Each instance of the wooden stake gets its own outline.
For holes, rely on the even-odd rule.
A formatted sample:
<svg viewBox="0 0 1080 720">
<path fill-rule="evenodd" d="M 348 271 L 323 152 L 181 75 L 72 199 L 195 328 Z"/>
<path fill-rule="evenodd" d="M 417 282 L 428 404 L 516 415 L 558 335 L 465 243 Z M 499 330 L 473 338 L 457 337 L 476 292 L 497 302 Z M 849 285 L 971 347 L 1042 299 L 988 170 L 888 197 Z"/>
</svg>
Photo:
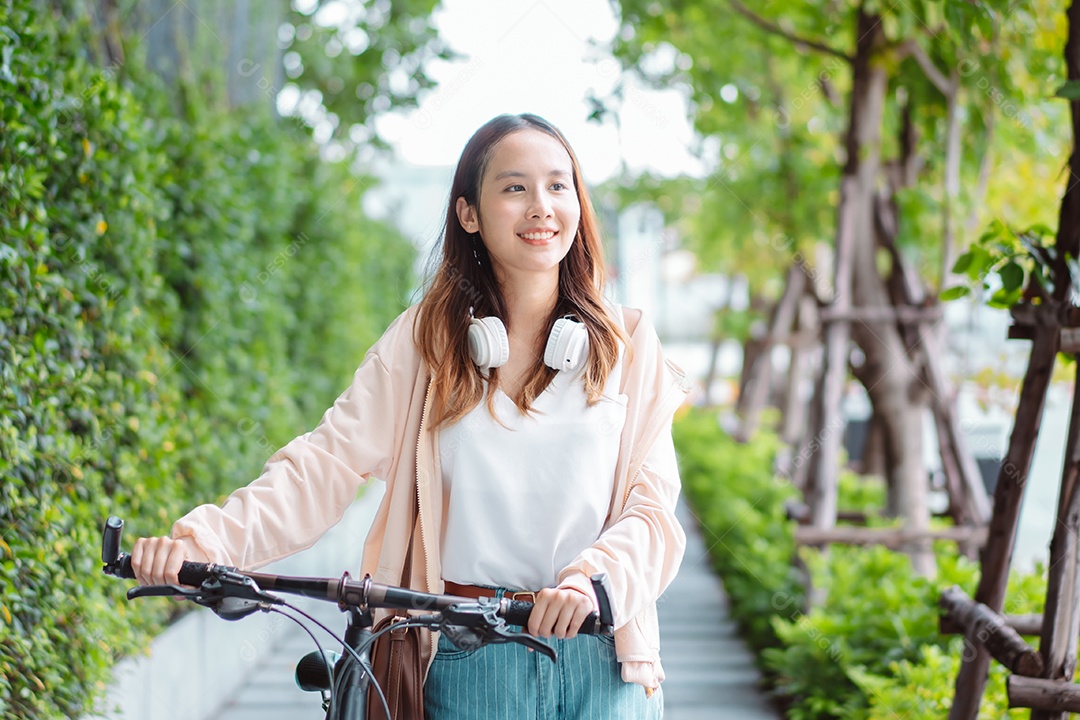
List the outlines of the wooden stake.
<svg viewBox="0 0 1080 720">
<path fill-rule="evenodd" d="M 803 434 L 808 423 L 808 415 L 807 404 L 801 396 L 801 387 L 811 360 L 811 350 L 797 343 L 789 342 L 791 360 L 789 366 L 788 379 L 785 395 L 784 410 L 782 417 L 781 440 L 789 446 L 795 447 Z M 804 292 L 800 299 L 796 322 L 795 336 L 810 335 L 817 336 L 817 301 L 810 292 Z"/>
<path fill-rule="evenodd" d="M 1045 403 L 1046 393 L 1056 356 L 1058 336 L 1057 327 L 1040 327 L 1035 337 L 1022 388 L 1009 448 L 999 473 L 987 544 L 983 552 L 982 573 L 975 599 L 996 612 L 1000 612 L 1003 606 L 1022 499 Z M 976 720 L 989 668 L 990 654 L 981 643 L 973 643 L 974 651 L 965 653 L 956 679 L 954 703 L 950 710 L 949 720 Z"/>
<path fill-rule="evenodd" d="M 965 651 L 975 647 L 985 647 L 993 657 L 1015 673 L 1031 677 L 1038 676 L 1043 670 L 1043 661 L 1039 653 L 1024 641 L 1016 631 L 1007 625 L 1003 617 L 983 604 L 973 601 L 961 588 L 954 586 L 942 592 L 940 603 L 952 620 L 964 628 L 966 639 Z"/>
<path fill-rule="evenodd" d="M 848 345 L 850 334 L 849 324 L 842 320 L 825 326 L 825 345 L 823 376 L 817 399 L 820 409 L 821 426 L 810 440 L 818 448 L 813 458 L 811 507 L 813 526 L 822 528 L 835 526 L 837 503 L 837 490 L 841 437 L 840 431 L 842 393 L 848 369 Z M 841 188 L 840 213 L 836 252 L 835 279 L 832 307 L 839 312 L 846 312 L 851 304 L 853 256 L 856 227 L 861 197 L 859 176 L 847 175 L 842 179 Z"/>
<path fill-rule="evenodd" d="M 755 434 L 761 410 L 766 405 L 772 377 L 772 349 L 778 344 L 784 343 L 792 333 L 796 311 L 806 283 L 806 274 L 797 262 L 788 269 L 786 284 L 784 291 L 773 311 L 768 331 L 745 384 L 746 390 L 745 403 L 739 402 L 742 407 L 742 420 L 735 437 L 739 442 L 748 442 Z"/>
<path fill-rule="evenodd" d="M 1011 614 L 1003 614 L 1001 616 L 1005 624 L 1022 636 L 1036 637 L 1040 635 L 1043 622 L 1043 614 L 1025 614 L 1021 615 Z M 944 635 L 964 633 L 964 629 L 947 615 L 942 615 L 939 619 L 939 632 Z"/>
<path fill-rule="evenodd" d="M 1080 686 L 1065 682 L 1013 675 L 1007 678 L 1006 685 L 1009 707 L 1035 708 L 1051 712 L 1057 715 L 1069 712 L 1080 712 Z"/>
<path fill-rule="evenodd" d="M 885 528 L 874 528 L 854 526 L 836 526 L 829 528 L 822 528 L 806 525 L 797 525 L 794 530 L 795 543 L 802 545 L 820 546 L 835 543 L 854 545 L 883 545 L 890 548 L 896 549 L 917 541 L 943 540 L 981 544 L 986 541 L 987 529 L 969 526 L 949 527 L 936 530 L 930 529 L 913 529 L 905 527 Z"/>
</svg>

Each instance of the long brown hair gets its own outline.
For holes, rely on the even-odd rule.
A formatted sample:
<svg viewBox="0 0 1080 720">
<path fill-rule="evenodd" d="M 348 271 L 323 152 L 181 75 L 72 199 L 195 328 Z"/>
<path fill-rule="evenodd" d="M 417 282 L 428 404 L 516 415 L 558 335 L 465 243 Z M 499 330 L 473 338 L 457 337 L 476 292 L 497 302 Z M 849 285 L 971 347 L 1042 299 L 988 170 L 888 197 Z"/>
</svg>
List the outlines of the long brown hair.
<svg viewBox="0 0 1080 720">
<path fill-rule="evenodd" d="M 433 418 L 435 426 L 454 423 L 478 405 L 484 394 L 483 375 L 469 356 L 467 335 L 471 306 L 476 317 L 495 316 L 507 323 L 507 308 L 487 251 L 479 236 L 465 232 L 456 213 L 456 199 L 462 196 L 469 205 L 478 208 L 481 182 L 496 145 L 509 134 L 525 130 L 539 130 L 558 140 L 570 155 L 575 189 L 580 205 L 580 221 L 568 254 L 559 264 L 558 298 L 547 323 L 548 334 L 557 319 L 571 313 L 585 325 L 589 336 L 589 352 L 583 379 L 589 405 L 598 402 L 608 377 L 618 360 L 618 341 L 629 342 L 628 337 L 604 306 L 603 294 L 606 272 L 598 223 L 574 152 L 560 131 L 545 120 L 533 114 L 503 115 L 493 118 L 476 131 L 464 149 L 455 170 L 445 220 L 441 255 L 419 308 L 413 336 L 423 360 L 430 369 L 434 381 Z M 512 398 L 522 413 L 529 413 L 533 402 L 557 374 L 538 357 L 518 397 Z M 491 370 L 487 379 L 492 389 L 498 386 L 498 368 Z M 494 417 L 493 393 L 489 393 L 487 407 Z"/>
</svg>

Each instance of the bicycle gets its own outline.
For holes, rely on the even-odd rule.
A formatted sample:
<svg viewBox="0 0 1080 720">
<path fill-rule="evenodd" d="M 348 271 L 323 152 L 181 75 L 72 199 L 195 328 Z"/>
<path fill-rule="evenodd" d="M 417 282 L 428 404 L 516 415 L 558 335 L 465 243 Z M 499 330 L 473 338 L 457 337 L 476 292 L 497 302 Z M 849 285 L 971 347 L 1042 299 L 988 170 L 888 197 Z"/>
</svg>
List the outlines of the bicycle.
<svg viewBox="0 0 1080 720">
<path fill-rule="evenodd" d="M 296 683 L 305 691 L 320 692 L 326 720 L 366 720 L 368 692 L 375 687 L 386 718 L 391 718 L 387 700 L 370 667 L 370 647 L 378 635 L 398 629 L 420 627 L 443 632 L 460 650 L 474 650 L 490 643 L 514 642 L 538 651 L 556 663 L 556 650 L 532 635 L 510 629 L 509 625 L 526 626 L 534 604 L 528 601 L 488 598 L 473 599 L 444 594 L 433 594 L 377 583 L 367 576 L 357 582 L 346 571 L 340 578 L 300 577 L 242 571 L 233 567 L 211 563 L 184 562 L 178 577 L 180 585 L 139 586 L 128 590 L 127 599 L 161 596 L 180 597 L 208 608 L 225 620 L 235 621 L 259 611 L 278 613 L 296 622 L 310 636 L 318 649 L 300 659 L 295 672 Z M 123 520 L 111 515 L 105 523 L 102 538 L 103 573 L 122 579 L 135 579 L 129 554 L 120 552 Z M 275 592 L 336 603 L 348 615 L 344 637 L 339 636 L 303 610 L 278 597 Z M 590 578 L 599 604 L 582 625 L 578 633 L 612 635 L 614 630 L 608 578 L 602 573 Z M 373 610 L 378 608 L 426 612 L 419 615 L 408 615 L 373 634 Z M 346 651 L 340 655 L 325 652 L 312 630 L 298 618 L 280 608 L 288 608 L 329 634 Z"/>
</svg>

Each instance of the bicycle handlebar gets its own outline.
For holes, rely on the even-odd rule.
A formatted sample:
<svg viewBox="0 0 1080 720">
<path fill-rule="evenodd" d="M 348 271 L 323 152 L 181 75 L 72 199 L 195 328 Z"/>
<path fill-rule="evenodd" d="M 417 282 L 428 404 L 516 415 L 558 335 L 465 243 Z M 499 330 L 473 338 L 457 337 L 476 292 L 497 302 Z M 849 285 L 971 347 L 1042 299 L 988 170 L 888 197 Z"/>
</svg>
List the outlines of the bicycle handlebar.
<svg viewBox="0 0 1080 720">
<path fill-rule="evenodd" d="M 434 594 L 373 582 L 368 576 L 358 582 L 345 573 L 339 578 L 300 577 L 241 571 L 235 568 L 215 564 L 184 561 L 177 577 L 182 585 L 200 587 L 207 581 L 228 574 L 253 581 L 259 590 L 290 594 L 336 603 L 343 607 L 387 608 L 441 612 L 455 605 L 475 603 L 474 599 L 444 594 Z M 102 559 L 105 573 L 124 579 L 135 579 L 129 554 L 119 552 L 123 521 L 112 515 L 106 522 L 102 543 Z M 577 632 L 585 634 L 610 634 L 613 628 L 609 588 L 606 575 L 598 574 L 591 578 L 600 610 L 591 612 Z M 499 603 L 497 614 L 509 624 L 527 626 L 534 604 L 530 602 L 503 598 Z M 128 593 L 129 598 L 162 593 L 134 587 Z M 222 588 L 225 596 L 230 594 Z"/>
</svg>

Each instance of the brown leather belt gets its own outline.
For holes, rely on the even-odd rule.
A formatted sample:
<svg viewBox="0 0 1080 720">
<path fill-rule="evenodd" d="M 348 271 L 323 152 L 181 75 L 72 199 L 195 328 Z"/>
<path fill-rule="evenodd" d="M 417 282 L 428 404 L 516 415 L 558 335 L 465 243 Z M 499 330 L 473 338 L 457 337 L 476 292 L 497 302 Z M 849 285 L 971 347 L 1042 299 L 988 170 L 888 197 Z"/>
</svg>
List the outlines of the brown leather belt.
<svg viewBox="0 0 1080 720">
<path fill-rule="evenodd" d="M 487 598 L 493 598 L 498 594 L 496 590 L 488 587 L 458 584 L 454 582 L 446 581 L 444 593 L 472 599 Z M 535 603 L 537 593 L 532 591 L 506 591 L 503 597 L 513 600 L 521 600 Z"/>
</svg>

